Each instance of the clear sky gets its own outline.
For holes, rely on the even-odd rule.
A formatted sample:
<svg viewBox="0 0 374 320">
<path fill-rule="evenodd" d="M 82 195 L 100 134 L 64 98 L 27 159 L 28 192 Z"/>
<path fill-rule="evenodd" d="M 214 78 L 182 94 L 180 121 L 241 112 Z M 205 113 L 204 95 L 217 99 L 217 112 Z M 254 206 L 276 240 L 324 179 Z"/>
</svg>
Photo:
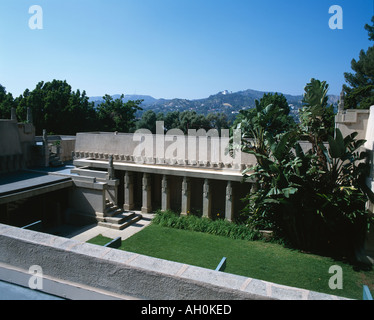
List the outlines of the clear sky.
<svg viewBox="0 0 374 320">
<path fill-rule="evenodd" d="M 0 0 L 0 83 L 16 97 L 27 88 L 33 90 L 39 81 L 66 80 L 75 89 L 85 90 L 89 96 L 101 96 L 105 94 L 147 94 L 159 98 L 181 98 L 194 99 L 203 98 L 223 90 L 236 91 L 250 89 L 281 92 L 291 94 L 302 94 L 306 83 L 313 77 L 330 83 L 330 94 L 339 94 L 344 83 L 344 72 L 349 72 L 351 60 L 358 57 L 360 51 L 372 45 L 364 28 L 374 14 L 374 0 L 157 0 Z M 343 30 L 333 30 L 329 29 L 329 8 L 333 5 L 340 5 L 343 10 Z M 29 28 L 29 7 L 38 4 L 43 10 L 43 30 L 33 30 Z"/>
</svg>

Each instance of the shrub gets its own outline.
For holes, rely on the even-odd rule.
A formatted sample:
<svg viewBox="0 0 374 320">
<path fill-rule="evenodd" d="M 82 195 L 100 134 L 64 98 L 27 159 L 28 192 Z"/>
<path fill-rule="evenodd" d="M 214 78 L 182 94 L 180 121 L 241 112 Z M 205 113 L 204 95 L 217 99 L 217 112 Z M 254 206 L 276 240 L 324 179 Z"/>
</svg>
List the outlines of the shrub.
<svg viewBox="0 0 374 320">
<path fill-rule="evenodd" d="M 249 240 L 257 240 L 261 238 L 260 232 L 254 230 L 243 224 L 238 224 L 220 219 L 214 220 L 214 221 L 204 217 L 198 217 L 194 215 L 182 216 L 179 215 L 170 210 L 164 211 L 158 210 L 152 222 L 161 226 L 205 233 L 214 235 L 227 237 L 232 239 Z"/>
<path fill-rule="evenodd" d="M 253 132 L 258 132 L 254 144 L 249 143 L 243 150 L 256 156 L 258 165 L 249 177 L 256 179 L 259 187 L 255 193 L 246 196 L 247 205 L 244 212 L 248 217 L 247 223 L 254 228 L 271 228 L 293 246 L 299 249 L 335 256 L 344 256 L 356 260 L 356 254 L 364 246 L 365 232 L 373 219 L 364 208 L 369 198 L 373 200 L 374 195 L 364 182 L 368 174 L 368 167 L 365 161 L 367 154 L 359 151 L 365 140 L 356 140 L 357 132 L 344 138 L 338 128 L 335 132 L 334 137 L 330 136 L 325 124 L 325 106 L 327 88 L 325 83 L 312 81 L 312 85 L 307 86 L 304 98 L 303 122 L 301 128 L 274 136 L 262 128 L 258 128 Z M 308 136 L 313 148 L 305 153 L 298 142 L 302 134 Z M 328 141 L 328 149 L 323 143 L 325 136 Z"/>
</svg>

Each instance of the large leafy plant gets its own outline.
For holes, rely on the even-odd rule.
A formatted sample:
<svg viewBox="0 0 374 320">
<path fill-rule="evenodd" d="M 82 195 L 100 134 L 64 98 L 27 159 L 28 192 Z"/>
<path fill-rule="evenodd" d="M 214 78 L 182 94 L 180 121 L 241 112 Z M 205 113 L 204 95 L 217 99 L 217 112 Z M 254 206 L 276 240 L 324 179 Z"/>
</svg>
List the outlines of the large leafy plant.
<svg viewBox="0 0 374 320">
<path fill-rule="evenodd" d="M 328 135 L 325 144 L 320 135 L 327 135 L 324 127 L 318 127 L 317 123 L 323 124 L 323 105 L 326 100 L 326 83 L 315 83 L 307 87 L 305 98 L 309 103 L 304 110 L 304 115 L 309 112 L 310 122 L 306 117 L 299 128 L 274 136 L 262 128 L 252 129 L 253 141 L 244 141 L 243 150 L 257 156 L 257 165 L 252 173 L 244 172 L 244 176 L 257 181 L 257 189 L 246 197 L 246 207 L 244 211 L 248 218 L 248 224 L 257 229 L 269 228 L 296 247 L 306 250 L 342 255 L 354 256 L 354 251 L 363 245 L 366 228 L 372 221 L 365 209 L 365 204 L 369 197 L 374 200 L 373 194 L 365 183 L 365 178 L 368 174 L 368 168 L 365 161 L 367 154 L 359 151 L 365 140 L 356 140 L 357 132 L 343 138 L 341 131 L 336 129 L 334 136 Z M 303 150 L 298 140 L 307 135 L 313 147 L 308 150 Z"/>
</svg>

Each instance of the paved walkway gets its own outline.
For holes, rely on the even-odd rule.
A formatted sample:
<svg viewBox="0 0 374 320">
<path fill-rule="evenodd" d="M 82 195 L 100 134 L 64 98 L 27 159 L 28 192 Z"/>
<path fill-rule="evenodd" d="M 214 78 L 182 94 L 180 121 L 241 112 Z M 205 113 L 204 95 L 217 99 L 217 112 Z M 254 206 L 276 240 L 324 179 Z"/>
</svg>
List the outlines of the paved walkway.
<svg viewBox="0 0 374 320">
<path fill-rule="evenodd" d="M 144 214 L 134 211 L 138 214 L 141 214 L 143 218 L 137 222 L 131 225 L 123 230 L 119 230 L 111 229 L 94 224 L 94 225 L 87 226 L 79 230 L 75 230 L 65 234 L 63 236 L 74 240 L 82 242 L 86 242 L 91 239 L 101 234 L 106 237 L 113 239 L 120 237 L 124 240 L 130 237 L 143 229 L 150 224 L 152 220 L 155 215 L 153 214 Z"/>
</svg>

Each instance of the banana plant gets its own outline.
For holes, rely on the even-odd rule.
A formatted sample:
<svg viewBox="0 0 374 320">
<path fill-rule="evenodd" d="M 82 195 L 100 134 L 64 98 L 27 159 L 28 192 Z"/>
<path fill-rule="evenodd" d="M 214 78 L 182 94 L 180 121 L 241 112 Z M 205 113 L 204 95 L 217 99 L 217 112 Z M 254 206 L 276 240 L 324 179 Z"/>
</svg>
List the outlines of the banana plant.
<svg viewBox="0 0 374 320">
<path fill-rule="evenodd" d="M 369 225 L 372 221 L 365 211 L 365 203 L 368 198 L 372 199 L 374 195 L 366 185 L 364 179 L 367 175 L 366 152 L 360 152 L 360 148 L 366 141 L 356 140 L 357 134 L 352 134 L 344 138 L 338 129 L 334 138 L 330 136 L 328 150 L 322 143 L 320 147 L 323 152 L 327 165 L 326 169 L 321 169 L 320 158 L 311 149 L 305 154 L 297 140 L 298 135 L 293 132 L 289 132 L 278 137 L 267 136 L 265 145 L 268 147 L 267 156 L 252 150 L 252 154 L 260 161 L 251 177 L 255 177 L 259 183 L 260 188 L 255 194 L 248 197 L 248 210 L 252 209 L 252 213 L 249 217 L 249 223 L 255 226 L 266 225 L 279 231 L 296 246 L 308 250 L 318 246 L 322 247 L 329 243 L 343 243 L 339 237 L 350 239 L 352 243 L 361 242 L 354 237 L 362 232 L 350 232 L 366 221 Z"/>
<path fill-rule="evenodd" d="M 367 216 L 365 209 L 364 204 L 368 199 L 374 202 L 374 193 L 367 187 L 365 179 L 369 174 L 369 168 L 366 162 L 368 157 L 368 153 L 359 149 L 365 144 L 366 140 L 356 140 L 357 134 L 356 132 L 343 138 L 341 131 L 337 129 L 334 137 L 328 137 L 329 150 L 324 146 L 320 146 L 325 155 L 327 164 L 327 169 L 325 174 L 321 176 L 321 182 L 325 185 L 324 192 L 317 193 L 325 202 L 325 207 L 334 208 L 338 211 L 353 223 L 358 216 Z M 368 215 L 368 223 L 373 222 Z"/>
<path fill-rule="evenodd" d="M 328 254 L 348 255 L 362 247 L 366 229 L 373 221 L 364 208 L 368 199 L 374 202 L 374 195 L 364 182 L 370 172 L 366 160 L 368 154 L 360 149 L 366 141 L 357 139 L 357 132 L 344 137 L 339 129 L 334 132 L 326 131 L 329 115 L 326 110 L 328 85 L 315 79 L 307 85 L 304 100 L 305 108 L 302 114 L 302 122 L 300 126 L 284 133 L 273 135 L 267 129 L 266 116 L 272 112 L 272 106 L 263 109 L 257 108 L 255 117 L 243 124 L 252 139 L 247 139 L 242 151 L 253 154 L 257 160 L 257 165 L 249 171 L 243 171 L 244 177 L 257 180 L 257 189 L 244 199 L 246 206 L 243 212 L 247 217 L 248 225 L 256 229 L 272 229 L 285 240 L 300 249 L 313 251 L 326 250 Z M 306 135 L 312 144 L 311 150 L 304 152 L 298 141 Z"/>
</svg>

